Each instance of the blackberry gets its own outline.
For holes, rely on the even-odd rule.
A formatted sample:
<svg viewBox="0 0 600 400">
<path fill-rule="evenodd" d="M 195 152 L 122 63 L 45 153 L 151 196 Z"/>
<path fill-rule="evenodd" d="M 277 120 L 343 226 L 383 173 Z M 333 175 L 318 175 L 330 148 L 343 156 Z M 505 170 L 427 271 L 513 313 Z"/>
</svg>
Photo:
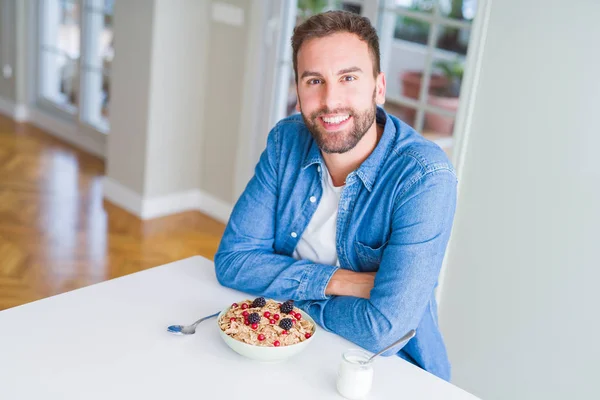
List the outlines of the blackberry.
<svg viewBox="0 0 600 400">
<path fill-rule="evenodd" d="M 266 305 L 266 301 L 264 297 L 261 297 L 257 298 L 252 302 L 251 307 L 255 308 L 256 307 L 263 307 Z"/>
<path fill-rule="evenodd" d="M 284 313 L 288 314 L 293 311 L 294 306 L 293 304 L 293 300 L 289 300 L 285 302 L 280 306 L 280 311 Z"/>
<path fill-rule="evenodd" d="M 261 318 L 259 314 L 254 312 L 248 315 L 248 320 L 250 324 L 260 323 Z"/>
<path fill-rule="evenodd" d="M 283 329 L 287 331 L 289 331 L 293 326 L 292 320 L 289 318 L 284 318 L 279 322 L 279 326 Z"/>
</svg>

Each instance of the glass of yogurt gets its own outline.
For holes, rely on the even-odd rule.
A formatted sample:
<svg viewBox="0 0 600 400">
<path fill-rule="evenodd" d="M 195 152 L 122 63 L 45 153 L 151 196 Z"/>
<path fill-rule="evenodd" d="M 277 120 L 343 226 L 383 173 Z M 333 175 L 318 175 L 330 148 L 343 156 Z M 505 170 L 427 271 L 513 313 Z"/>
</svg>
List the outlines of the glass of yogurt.
<svg viewBox="0 0 600 400">
<path fill-rule="evenodd" d="M 373 372 L 372 363 L 366 363 L 371 355 L 365 351 L 357 349 L 351 349 L 346 351 L 342 354 L 342 358 L 339 367 L 337 379 L 337 389 L 340 394 L 347 399 L 352 400 L 357 400 L 366 398 L 371 389 L 373 376 Z"/>
</svg>

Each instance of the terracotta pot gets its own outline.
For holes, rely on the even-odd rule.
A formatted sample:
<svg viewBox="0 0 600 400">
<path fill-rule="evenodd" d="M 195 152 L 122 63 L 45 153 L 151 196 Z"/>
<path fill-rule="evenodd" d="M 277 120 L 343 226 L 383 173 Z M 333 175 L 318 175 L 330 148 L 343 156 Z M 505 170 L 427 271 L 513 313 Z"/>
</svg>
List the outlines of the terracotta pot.
<svg viewBox="0 0 600 400">
<path fill-rule="evenodd" d="M 455 118 L 432 113 L 426 113 L 425 118 L 425 130 L 431 130 L 439 133 L 451 135 L 453 132 Z M 459 105 L 459 97 L 443 97 L 429 94 L 428 103 L 434 106 L 448 110 L 456 113 Z"/>
</svg>

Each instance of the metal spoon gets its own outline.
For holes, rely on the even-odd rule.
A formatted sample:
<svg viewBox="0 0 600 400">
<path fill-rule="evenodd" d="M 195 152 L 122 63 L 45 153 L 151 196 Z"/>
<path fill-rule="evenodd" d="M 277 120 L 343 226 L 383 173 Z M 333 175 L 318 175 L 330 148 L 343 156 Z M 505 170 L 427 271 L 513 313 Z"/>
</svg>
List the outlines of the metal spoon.
<svg viewBox="0 0 600 400">
<path fill-rule="evenodd" d="M 367 364 L 372 362 L 374 358 L 380 355 L 386 351 L 404 342 L 409 340 L 416 335 L 416 331 L 413 329 L 406 334 L 398 340 L 377 353 L 375 354 L 366 361 L 361 361 L 361 364 Z"/>
<path fill-rule="evenodd" d="M 190 325 L 185 326 L 179 325 L 172 325 L 167 328 L 168 332 L 178 335 L 190 335 L 195 333 L 196 327 L 197 325 L 205 320 L 212 318 L 219 315 L 220 311 L 216 313 L 202 318 Z"/>
</svg>

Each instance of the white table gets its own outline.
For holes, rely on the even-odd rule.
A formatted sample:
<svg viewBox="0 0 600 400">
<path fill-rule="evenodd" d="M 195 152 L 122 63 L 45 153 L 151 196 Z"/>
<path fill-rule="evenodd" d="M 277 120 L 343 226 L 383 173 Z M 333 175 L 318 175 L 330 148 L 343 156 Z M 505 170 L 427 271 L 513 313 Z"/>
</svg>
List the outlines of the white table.
<svg viewBox="0 0 600 400">
<path fill-rule="evenodd" d="M 260 363 L 246 359 L 229 349 L 219 336 L 215 318 L 200 324 L 195 335 L 187 337 L 174 336 L 166 331 L 167 326 L 176 323 L 190 323 L 200 317 L 221 310 L 233 302 L 251 296 L 219 286 L 215 278 L 213 263 L 201 257 L 194 257 L 0 312 L 0 399 L 78 399 L 172 399 L 180 395 L 192 399 L 278 398 L 287 399 L 341 399 L 335 388 L 335 377 L 341 354 L 345 349 L 356 346 L 337 336 L 321 330 L 304 352 L 286 361 L 274 364 Z M 472 395 L 396 357 L 379 359 L 374 366 L 374 383 L 369 399 L 476 399 Z"/>
</svg>

